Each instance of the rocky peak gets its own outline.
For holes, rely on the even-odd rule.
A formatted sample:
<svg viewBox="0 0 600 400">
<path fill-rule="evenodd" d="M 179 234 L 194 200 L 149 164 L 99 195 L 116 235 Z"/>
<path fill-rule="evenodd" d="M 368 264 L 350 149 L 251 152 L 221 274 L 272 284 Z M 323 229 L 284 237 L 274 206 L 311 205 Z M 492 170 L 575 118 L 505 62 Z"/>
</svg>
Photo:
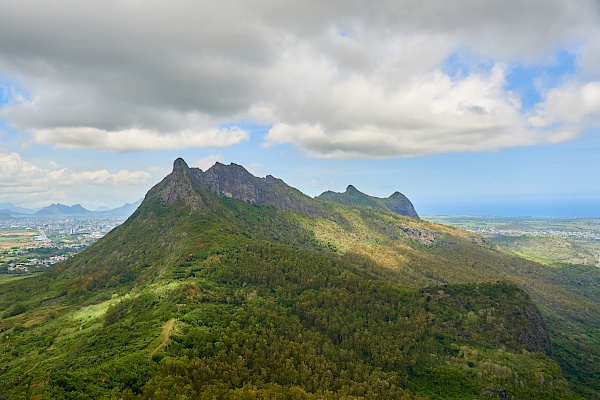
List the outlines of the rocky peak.
<svg viewBox="0 0 600 400">
<path fill-rule="evenodd" d="M 174 161 L 173 166 L 173 173 L 177 173 L 186 172 L 189 170 L 188 164 L 181 158 L 178 158 Z"/>
<path fill-rule="evenodd" d="M 234 163 L 227 165 L 217 162 L 205 172 L 198 168 L 189 168 L 186 162 L 179 157 L 173 164 L 173 171 L 158 185 L 151 192 L 159 197 L 162 205 L 170 205 L 180 201 L 195 209 L 209 207 L 212 201 L 207 196 L 229 197 L 251 203 L 272 206 L 285 211 L 303 212 L 312 215 L 322 216 L 326 214 L 318 202 L 286 184 L 281 180 L 270 175 L 264 178 L 255 177 L 242 166 Z"/>
<path fill-rule="evenodd" d="M 411 202 L 403 194 L 396 192 L 387 198 L 381 198 L 370 196 L 357 190 L 353 185 L 349 185 L 344 193 L 338 193 L 330 191 L 325 192 L 318 197 L 322 199 L 336 202 L 347 205 L 358 206 L 364 206 L 391 211 L 397 214 L 415 218 L 419 218 Z"/>
<path fill-rule="evenodd" d="M 396 191 L 389 197 L 383 201 L 384 205 L 390 210 L 396 213 L 416 218 L 419 218 L 417 213 L 413 205 L 407 197 L 401 193 Z"/>
<path fill-rule="evenodd" d="M 185 161 L 181 158 L 177 158 L 174 162 L 172 172 L 160 183 L 155 187 L 162 205 L 171 205 L 178 201 L 180 201 L 194 209 L 204 208 L 204 205 L 198 192 L 194 186 L 190 173 L 190 169 Z M 152 190 L 149 195 L 154 192 Z"/>
<path fill-rule="evenodd" d="M 203 174 L 199 169 L 196 176 L 207 188 L 219 196 L 224 197 L 229 197 L 253 203 L 260 202 L 260 196 L 259 185 L 256 178 L 243 167 L 239 165 L 232 163 L 228 166 L 217 162 Z"/>
</svg>

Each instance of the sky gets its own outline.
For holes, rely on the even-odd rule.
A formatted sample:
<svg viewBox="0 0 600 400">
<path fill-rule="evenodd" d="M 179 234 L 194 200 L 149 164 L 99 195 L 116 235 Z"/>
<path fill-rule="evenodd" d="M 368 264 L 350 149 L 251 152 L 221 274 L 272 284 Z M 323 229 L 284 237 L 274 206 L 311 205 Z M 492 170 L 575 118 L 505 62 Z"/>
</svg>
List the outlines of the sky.
<svg viewBox="0 0 600 400">
<path fill-rule="evenodd" d="M 312 197 L 328 190 L 343 192 L 349 184 L 370 195 L 384 198 L 399 190 L 411 199 L 420 214 L 542 215 L 600 216 L 600 3 L 596 0 L 466 0 L 459 2 L 411 0 L 376 1 L 202 0 L 0 0 L 0 201 L 35 208 L 53 203 L 80 204 L 89 209 L 112 208 L 136 201 L 171 171 L 173 160 L 182 156 L 191 167 L 208 168 L 216 162 L 241 164 L 256 176 L 274 175 Z"/>
</svg>

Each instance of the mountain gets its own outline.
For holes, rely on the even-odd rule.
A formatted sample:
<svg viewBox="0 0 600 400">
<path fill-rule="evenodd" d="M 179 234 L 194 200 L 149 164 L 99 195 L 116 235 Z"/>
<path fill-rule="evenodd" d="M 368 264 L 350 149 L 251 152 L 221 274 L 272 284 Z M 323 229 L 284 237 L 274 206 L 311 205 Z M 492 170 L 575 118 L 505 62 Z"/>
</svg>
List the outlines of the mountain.
<svg viewBox="0 0 600 400">
<path fill-rule="evenodd" d="M 39 210 L 33 209 L 25 208 L 17 206 L 12 203 L 5 202 L 1 202 L 0 205 L 0 210 L 9 214 L 32 214 Z"/>
<path fill-rule="evenodd" d="M 124 222 L 86 250 L 34 277 L 0 282 L 0 396 L 18 399 L 42 398 L 171 399 L 213 398 L 390 399 L 570 399 L 597 398 L 600 393 L 600 298 L 597 269 L 577 265 L 549 267 L 519 257 L 471 233 L 400 214 L 383 207 L 308 197 L 275 177 L 256 178 L 239 165 L 217 164 L 206 171 L 190 167 L 178 158 L 171 173 L 149 191 L 136 211 Z"/>
<path fill-rule="evenodd" d="M 398 214 L 416 218 L 419 218 L 415 210 L 413 205 L 407 197 L 397 191 L 389 197 L 384 199 L 370 196 L 358 191 L 354 186 L 349 185 L 344 193 L 338 193 L 330 191 L 322 193 L 319 197 L 320 199 L 333 201 L 342 204 L 353 206 L 366 206 L 386 210 L 386 209 Z"/>
<path fill-rule="evenodd" d="M 80 204 L 76 204 L 72 206 L 68 206 L 61 204 L 55 203 L 48 206 L 44 207 L 33 215 L 38 217 L 59 216 L 88 216 L 93 214 L 93 212 L 83 208 Z"/>
<path fill-rule="evenodd" d="M 78 204 L 71 206 L 64 205 L 59 203 L 55 203 L 45 207 L 35 212 L 28 214 L 24 214 L 19 212 L 13 211 L 16 208 L 0 210 L 0 213 L 5 213 L 12 217 L 53 217 L 76 216 L 95 217 L 93 216 L 104 217 L 129 217 L 137 208 L 141 203 L 141 199 L 133 203 L 127 203 L 120 207 L 103 211 L 91 211 Z M 21 209 L 20 207 L 15 207 Z"/>
<path fill-rule="evenodd" d="M 101 216 L 122 217 L 127 217 L 131 215 L 137 208 L 141 203 L 141 199 L 133 203 L 125 203 L 123 206 L 103 211 L 97 211 L 96 214 Z"/>
</svg>

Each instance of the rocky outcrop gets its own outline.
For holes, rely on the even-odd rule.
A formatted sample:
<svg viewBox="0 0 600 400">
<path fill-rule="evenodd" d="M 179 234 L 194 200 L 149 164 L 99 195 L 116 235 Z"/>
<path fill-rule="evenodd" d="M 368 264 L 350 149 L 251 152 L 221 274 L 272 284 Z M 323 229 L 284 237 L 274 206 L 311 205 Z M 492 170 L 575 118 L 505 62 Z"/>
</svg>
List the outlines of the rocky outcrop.
<svg viewBox="0 0 600 400">
<path fill-rule="evenodd" d="M 179 158 L 174 161 L 173 171 L 148 193 L 146 199 L 155 195 L 160 199 L 161 204 L 166 205 L 171 205 L 179 201 L 195 210 L 206 208 L 196 185 L 194 185 L 193 179 L 190 175 L 190 170 L 186 162 L 183 159 Z"/>
<path fill-rule="evenodd" d="M 396 192 L 386 199 L 382 199 L 382 203 L 390 210 L 398 214 L 415 218 L 419 218 L 417 213 L 412 203 L 406 196 L 401 193 L 396 191 Z"/>
<path fill-rule="evenodd" d="M 411 239 L 419 242 L 426 245 L 430 245 L 434 243 L 438 238 L 442 236 L 442 233 L 421 228 L 417 227 L 402 227 L 401 230 Z"/>
<path fill-rule="evenodd" d="M 203 209 L 211 201 L 205 197 L 209 194 L 241 200 L 250 203 L 272 206 L 280 210 L 306 213 L 310 215 L 323 216 L 327 214 L 318 202 L 286 184 L 281 180 L 269 175 L 264 178 L 255 177 L 242 166 L 235 164 L 225 165 L 218 162 L 205 172 L 198 168 L 189 168 L 183 159 L 179 158 L 174 162 L 173 170 L 156 188 L 151 191 L 151 195 L 157 195 L 162 205 L 170 205 L 179 200 L 194 209 Z"/>
</svg>

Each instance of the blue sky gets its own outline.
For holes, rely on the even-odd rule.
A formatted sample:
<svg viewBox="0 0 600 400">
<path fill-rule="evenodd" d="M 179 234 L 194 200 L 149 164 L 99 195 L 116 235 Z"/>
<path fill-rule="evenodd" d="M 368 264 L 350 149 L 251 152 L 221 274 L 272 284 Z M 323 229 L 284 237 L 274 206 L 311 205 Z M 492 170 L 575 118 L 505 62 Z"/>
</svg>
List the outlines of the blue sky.
<svg viewBox="0 0 600 400">
<path fill-rule="evenodd" d="M 52 203 L 81 204 L 90 209 L 135 201 L 170 172 L 174 158 L 183 157 L 189 165 L 206 169 L 215 162 L 242 164 L 257 176 L 273 175 L 313 197 L 326 190 L 343 191 L 350 184 L 371 195 L 385 197 L 398 190 L 407 195 L 421 214 L 566 215 L 600 216 L 600 188 L 596 176 L 600 168 L 600 7 L 596 1 L 532 0 L 447 3 L 431 7 L 421 1 L 368 3 L 360 1 L 302 2 L 261 0 L 211 2 L 184 0 L 154 2 L 151 6 L 123 0 L 114 2 L 59 0 L 50 3 L 31 0 L 5 5 L 0 20 L 0 167 L 0 201 L 36 208 Z"/>
</svg>

